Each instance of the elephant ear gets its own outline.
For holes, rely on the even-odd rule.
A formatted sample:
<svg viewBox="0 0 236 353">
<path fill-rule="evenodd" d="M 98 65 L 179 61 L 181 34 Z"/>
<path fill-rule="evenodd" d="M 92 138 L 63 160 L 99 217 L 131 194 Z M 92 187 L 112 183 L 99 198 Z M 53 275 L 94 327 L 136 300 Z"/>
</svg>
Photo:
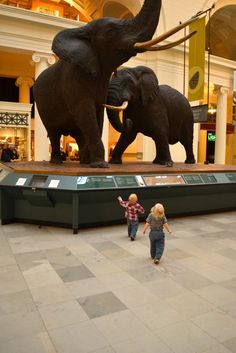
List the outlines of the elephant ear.
<svg viewBox="0 0 236 353">
<path fill-rule="evenodd" d="M 92 47 L 90 42 L 86 35 L 85 28 L 67 29 L 62 31 L 57 34 L 54 39 L 52 45 L 52 50 L 59 58 L 76 65 L 80 67 L 84 71 L 89 74 L 95 77 L 97 76 L 99 70 L 98 63 L 97 55 L 95 49 Z"/>
<path fill-rule="evenodd" d="M 157 77 L 153 74 L 154 75 L 147 74 L 143 74 L 140 78 L 139 84 L 140 82 L 141 96 L 142 102 L 145 107 L 147 105 L 157 97 L 159 93 L 159 85 Z"/>
</svg>

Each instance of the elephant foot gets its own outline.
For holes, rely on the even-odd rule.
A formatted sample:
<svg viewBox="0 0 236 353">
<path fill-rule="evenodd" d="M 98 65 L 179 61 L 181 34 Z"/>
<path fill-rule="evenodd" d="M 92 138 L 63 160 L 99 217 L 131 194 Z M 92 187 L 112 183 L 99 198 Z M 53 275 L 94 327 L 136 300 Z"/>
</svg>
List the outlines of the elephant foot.
<svg viewBox="0 0 236 353">
<path fill-rule="evenodd" d="M 172 160 L 170 161 L 158 160 L 156 159 L 152 162 L 155 164 L 163 165 L 167 167 L 172 167 L 173 165 L 173 161 Z"/>
<path fill-rule="evenodd" d="M 98 162 L 94 162 L 90 163 L 90 167 L 95 168 L 109 168 L 109 166 L 107 162 L 103 161 L 96 161 Z"/>
<path fill-rule="evenodd" d="M 89 159 L 84 158 L 80 158 L 80 164 L 90 164 L 90 159 L 88 158 Z"/>
<path fill-rule="evenodd" d="M 191 159 L 187 159 L 185 160 L 185 164 L 195 164 L 196 162 L 197 161 L 193 158 Z"/>
<path fill-rule="evenodd" d="M 109 161 L 110 164 L 122 164 L 122 159 L 111 158 Z"/>
<path fill-rule="evenodd" d="M 60 156 L 58 157 L 51 157 L 50 163 L 55 164 L 62 164 L 63 162 Z"/>
</svg>

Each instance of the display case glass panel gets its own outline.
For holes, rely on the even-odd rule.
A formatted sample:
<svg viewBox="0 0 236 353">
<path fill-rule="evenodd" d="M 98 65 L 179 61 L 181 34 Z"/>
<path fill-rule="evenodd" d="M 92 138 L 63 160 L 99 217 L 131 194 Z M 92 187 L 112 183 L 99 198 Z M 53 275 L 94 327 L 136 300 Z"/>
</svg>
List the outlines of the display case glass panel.
<svg viewBox="0 0 236 353">
<path fill-rule="evenodd" d="M 112 176 L 90 176 L 86 177 L 79 177 L 77 180 L 77 188 L 80 189 L 88 189 L 105 188 L 103 189 L 112 188 L 116 188 L 116 185 Z"/>
<path fill-rule="evenodd" d="M 196 174 L 196 175 L 189 174 L 185 174 L 184 176 L 183 174 L 184 180 L 185 180 L 187 184 L 203 184 L 203 182 L 200 176 L 201 175 Z"/>
<path fill-rule="evenodd" d="M 230 182 L 235 183 L 236 181 L 236 173 L 227 173 L 226 176 Z"/>
<path fill-rule="evenodd" d="M 206 183 L 217 183 L 217 180 L 214 175 L 210 174 L 201 174 L 201 177 L 205 184 Z"/>
<path fill-rule="evenodd" d="M 135 187 L 139 186 L 139 184 L 136 179 L 136 177 L 131 175 L 126 175 L 128 176 L 114 176 L 116 182 L 118 187 Z"/>
<path fill-rule="evenodd" d="M 160 175 L 156 176 L 143 176 L 143 178 L 147 186 L 164 185 L 170 185 L 181 184 L 185 184 L 184 180 L 181 175 Z"/>
<path fill-rule="evenodd" d="M 33 176 L 29 184 L 29 186 L 34 187 L 44 187 L 47 180 L 48 176 L 34 175 L 36 176 Z"/>
</svg>

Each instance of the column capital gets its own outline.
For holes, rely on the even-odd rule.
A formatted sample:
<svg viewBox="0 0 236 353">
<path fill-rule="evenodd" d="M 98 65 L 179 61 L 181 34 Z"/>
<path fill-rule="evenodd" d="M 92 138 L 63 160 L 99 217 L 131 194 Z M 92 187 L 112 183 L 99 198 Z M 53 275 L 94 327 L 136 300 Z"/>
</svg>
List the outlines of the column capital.
<svg viewBox="0 0 236 353">
<path fill-rule="evenodd" d="M 56 62 L 56 58 L 54 54 L 50 54 L 38 52 L 36 52 L 32 55 L 32 59 L 34 63 L 38 63 L 42 61 L 45 61 L 47 64 L 52 65 Z"/>
<path fill-rule="evenodd" d="M 219 91 L 221 95 L 222 94 L 228 94 L 229 93 L 229 89 L 226 87 L 222 87 L 224 86 L 220 87 Z"/>
<path fill-rule="evenodd" d="M 29 88 L 33 86 L 34 82 L 35 81 L 31 78 L 33 77 L 27 76 L 19 76 L 15 82 L 15 84 L 18 88 L 19 87 L 23 84 L 27 84 Z"/>
</svg>

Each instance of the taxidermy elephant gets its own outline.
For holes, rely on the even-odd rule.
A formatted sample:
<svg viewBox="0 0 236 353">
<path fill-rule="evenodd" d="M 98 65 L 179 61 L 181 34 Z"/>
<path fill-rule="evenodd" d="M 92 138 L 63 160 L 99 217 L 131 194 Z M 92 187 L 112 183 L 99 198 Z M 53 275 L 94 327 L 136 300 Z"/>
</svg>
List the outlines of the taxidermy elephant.
<svg viewBox="0 0 236 353">
<path fill-rule="evenodd" d="M 110 163 L 122 163 L 121 157 L 126 148 L 134 141 L 138 132 L 150 137 L 154 140 L 157 153 L 153 163 L 171 166 L 173 165 L 169 149 L 169 144 L 173 144 L 180 142 L 184 146 L 186 153 L 186 158 L 185 163 L 195 163 L 192 145 L 193 139 L 193 115 L 191 107 L 186 97 L 170 86 L 164 85 L 159 85 L 158 80 L 154 72 L 149 68 L 142 66 L 124 69 L 118 72 L 117 77 L 112 77 L 108 90 L 107 103 L 106 107 L 109 120 L 113 127 L 121 133 L 120 137 L 113 151 Z M 126 108 L 123 112 L 123 124 L 121 123 L 119 115 L 123 102 L 126 102 Z"/>
<path fill-rule="evenodd" d="M 161 50 L 174 46 L 187 39 L 190 35 L 169 45 L 152 47 L 195 20 L 193 19 L 169 31 L 156 39 L 151 40 L 159 21 L 161 5 L 161 0 L 145 0 L 140 12 L 131 20 L 123 20 L 112 18 L 103 18 L 95 20 L 80 28 L 68 29 L 59 32 L 53 40 L 52 49 L 59 57 L 59 61 L 40 74 L 34 85 L 34 96 L 40 116 L 49 136 L 52 148 L 51 163 L 61 163 L 60 148 L 60 135 L 71 135 L 76 141 L 79 146 L 81 163 L 89 164 L 93 167 L 105 167 L 109 166 L 104 160 L 104 147 L 101 140 L 103 121 L 104 109 L 109 81 L 112 74 L 122 64 L 138 53 L 148 50 Z"/>
</svg>

